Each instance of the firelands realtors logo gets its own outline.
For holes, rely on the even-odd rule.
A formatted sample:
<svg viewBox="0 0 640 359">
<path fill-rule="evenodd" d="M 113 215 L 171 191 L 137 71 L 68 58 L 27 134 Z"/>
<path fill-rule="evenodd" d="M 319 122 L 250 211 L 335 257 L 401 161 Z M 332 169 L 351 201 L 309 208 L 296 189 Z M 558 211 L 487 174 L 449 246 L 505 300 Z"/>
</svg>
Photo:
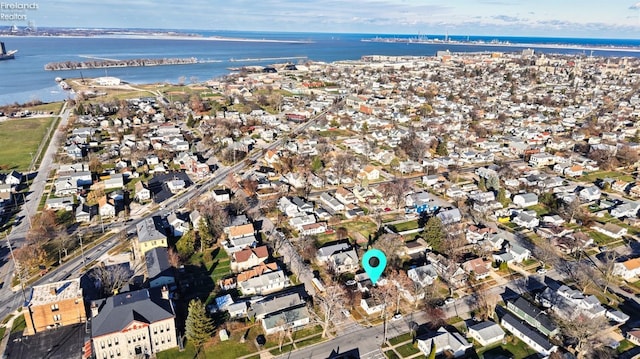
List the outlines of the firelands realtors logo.
<svg viewBox="0 0 640 359">
<path fill-rule="evenodd" d="M 27 12 L 30 11 L 37 10 L 40 6 L 34 2 L 30 3 L 10 2 L 0 2 L 0 21 L 27 21 L 28 19 Z"/>
</svg>

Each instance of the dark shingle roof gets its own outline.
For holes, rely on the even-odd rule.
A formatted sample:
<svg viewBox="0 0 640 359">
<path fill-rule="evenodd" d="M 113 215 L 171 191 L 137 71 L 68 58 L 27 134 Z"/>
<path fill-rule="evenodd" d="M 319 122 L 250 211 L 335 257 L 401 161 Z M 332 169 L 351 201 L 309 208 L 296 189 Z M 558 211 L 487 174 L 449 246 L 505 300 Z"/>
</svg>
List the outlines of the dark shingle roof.
<svg viewBox="0 0 640 359">
<path fill-rule="evenodd" d="M 543 327 L 550 332 L 555 331 L 557 327 L 551 320 L 547 315 L 538 308 L 522 297 L 518 297 L 515 301 L 511 302 L 514 306 L 522 311 L 531 317 L 536 319 L 540 324 Z"/>
<path fill-rule="evenodd" d="M 172 305 L 169 301 L 161 298 L 159 290 L 147 289 L 135 291 L 121 294 L 98 301 L 93 302 L 100 308 L 98 315 L 92 319 L 92 338 L 120 331 L 125 328 L 133 321 L 137 321 L 150 324 L 166 319 L 175 317 Z"/>
<path fill-rule="evenodd" d="M 520 322 L 517 318 L 509 313 L 505 313 L 502 319 L 505 322 L 509 324 L 521 333 L 546 350 L 550 350 L 553 346 L 544 336 L 528 326 L 524 323 Z"/>
<path fill-rule="evenodd" d="M 163 247 L 158 247 L 146 252 L 145 256 L 145 260 L 147 269 L 147 273 L 150 279 L 153 279 L 159 276 L 164 275 L 171 275 L 171 266 L 169 262 L 167 249 Z"/>
</svg>

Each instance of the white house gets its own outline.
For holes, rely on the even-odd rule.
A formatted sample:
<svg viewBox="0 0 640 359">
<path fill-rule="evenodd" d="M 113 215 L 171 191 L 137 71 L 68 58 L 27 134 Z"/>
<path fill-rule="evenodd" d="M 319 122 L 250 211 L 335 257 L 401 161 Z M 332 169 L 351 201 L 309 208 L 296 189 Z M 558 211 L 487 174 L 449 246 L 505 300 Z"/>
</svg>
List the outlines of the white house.
<svg viewBox="0 0 640 359">
<path fill-rule="evenodd" d="M 375 313 L 380 312 L 385 309 L 386 305 L 387 304 L 383 302 L 379 302 L 375 301 L 373 297 L 370 297 L 366 299 L 361 299 L 360 305 L 363 310 L 368 314 L 366 315 L 371 315 Z"/>
<path fill-rule="evenodd" d="M 518 206 L 522 208 L 533 206 L 538 204 L 538 196 L 534 193 L 524 193 L 520 194 L 516 194 L 513 198 L 513 203 Z"/>
<path fill-rule="evenodd" d="M 417 339 L 418 347 L 424 354 L 425 356 L 429 356 L 433 347 L 435 347 L 436 355 L 447 352 L 455 358 L 463 357 L 468 349 L 472 347 L 472 344 L 467 341 L 463 336 L 456 332 L 452 333 L 448 331 L 443 327 L 440 327 L 435 333 L 431 333 L 424 337 L 420 337 Z"/>
<path fill-rule="evenodd" d="M 541 334 L 519 320 L 514 316 L 509 313 L 505 313 L 501 321 L 502 326 L 514 335 L 539 353 L 546 356 L 557 350 L 557 346 L 552 344 Z"/>
<path fill-rule="evenodd" d="M 601 195 L 601 190 L 596 186 L 591 186 L 589 187 L 583 188 L 579 193 L 579 198 L 584 201 L 587 202 L 595 201 L 599 199 Z"/>
<path fill-rule="evenodd" d="M 471 326 L 468 329 L 468 336 L 472 338 L 476 341 L 483 346 L 487 346 L 494 343 L 502 341 L 504 339 L 505 333 L 503 329 L 496 323 L 489 321 L 484 321 Z"/>
<path fill-rule="evenodd" d="M 636 258 L 630 259 L 626 261 L 614 264 L 614 269 L 613 273 L 618 276 L 622 277 L 623 279 L 628 281 L 634 279 L 640 275 L 640 257 Z"/>
</svg>

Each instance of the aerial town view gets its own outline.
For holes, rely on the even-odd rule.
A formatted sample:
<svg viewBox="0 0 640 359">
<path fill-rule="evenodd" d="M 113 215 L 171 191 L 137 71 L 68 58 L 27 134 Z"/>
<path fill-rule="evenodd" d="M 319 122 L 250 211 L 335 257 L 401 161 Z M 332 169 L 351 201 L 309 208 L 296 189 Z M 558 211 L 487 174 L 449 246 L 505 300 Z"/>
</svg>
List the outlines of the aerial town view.
<svg viewBox="0 0 640 359">
<path fill-rule="evenodd" d="M 521 359 L 640 358 L 640 3 L 603 5 L 592 0 L 574 4 L 461 1 L 457 4 L 398 1 L 267 1 L 248 11 L 242 3 L 211 5 L 197 0 L 153 6 L 144 1 L 109 1 L 93 5 L 61 0 L 56 3 L 0 3 L 0 316 L 1 358 L 315 359 L 452 358 Z M 189 10 L 190 19 L 176 15 Z"/>
</svg>

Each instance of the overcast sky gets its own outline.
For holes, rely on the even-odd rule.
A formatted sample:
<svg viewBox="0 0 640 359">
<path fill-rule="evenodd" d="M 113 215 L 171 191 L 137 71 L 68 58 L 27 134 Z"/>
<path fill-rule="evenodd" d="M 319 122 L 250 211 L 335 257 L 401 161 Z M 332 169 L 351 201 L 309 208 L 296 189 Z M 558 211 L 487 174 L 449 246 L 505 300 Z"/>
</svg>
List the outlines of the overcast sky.
<svg viewBox="0 0 640 359">
<path fill-rule="evenodd" d="M 24 11 L 29 20 L 34 20 L 37 26 L 145 28 L 306 32 L 401 34 L 419 34 L 482 35 L 622 38 L 640 38 L 640 2 L 621 0 L 451 0 L 444 1 L 420 0 L 215 0 L 36 0 L 39 9 Z M 13 22 L 20 26 L 27 22 Z M 0 9 L 5 14 L 11 11 Z M 8 26 L 14 23 L 3 21 Z"/>
</svg>

